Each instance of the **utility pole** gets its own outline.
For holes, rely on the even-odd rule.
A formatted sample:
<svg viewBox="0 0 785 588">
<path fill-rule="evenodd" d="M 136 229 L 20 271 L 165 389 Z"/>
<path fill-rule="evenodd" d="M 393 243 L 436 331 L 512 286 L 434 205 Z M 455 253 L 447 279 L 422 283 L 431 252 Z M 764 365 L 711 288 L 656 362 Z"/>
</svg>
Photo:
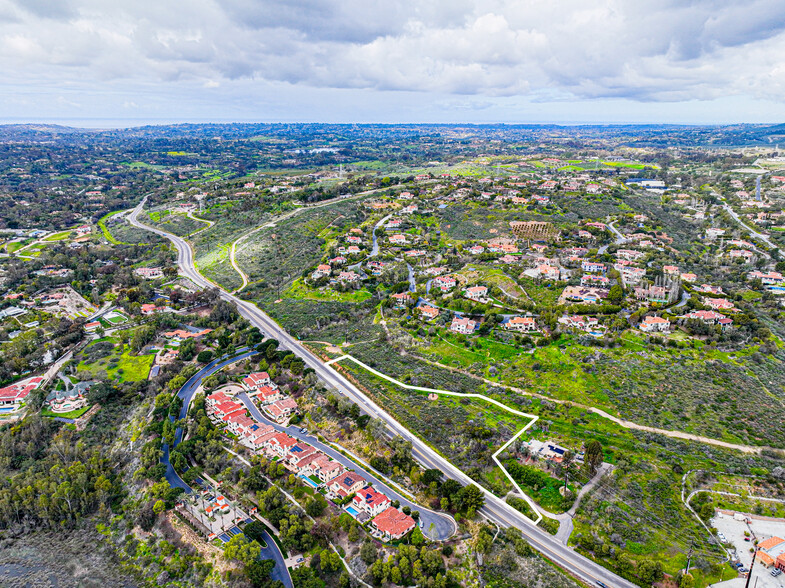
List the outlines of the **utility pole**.
<svg viewBox="0 0 785 588">
<path fill-rule="evenodd" d="M 754 565 L 755 560 L 757 553 L 757 549 L 753 552 L 753 557 L 750 566 L 745 587 L 745 588 L 749 588 L 750 582 L 752 576 L 752 572 Z"/>
<path fill-rule="evenodd" d="M 690 548 L 688 554 L 688 558 L 685 570 L 685 575 L 689 574 L 690 569 L 691 565 L 691 560 L 693 552 L 693 546 L 694 544 L 692 540 L 691 540 L 690 544 Z"/>
</svg>

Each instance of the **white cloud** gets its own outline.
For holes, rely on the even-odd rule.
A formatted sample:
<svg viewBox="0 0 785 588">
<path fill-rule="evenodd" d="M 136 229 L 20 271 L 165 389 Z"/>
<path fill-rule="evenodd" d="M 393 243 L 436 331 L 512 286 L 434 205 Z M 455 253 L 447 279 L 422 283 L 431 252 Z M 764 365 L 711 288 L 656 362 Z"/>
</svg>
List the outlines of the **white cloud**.
<svg viewBox="0 0 785 588">
<path fill-rule="evenodd" d="M 756 0 L 744 4 L 731 0 L 564 0 L 546 3 L 536 0 L 433 0 L 429 2 L 376 0 L 191 0 L 186 4 L 155 0 L 71 0 L 52 3 L 41 0 L 0 0 L 0 71 L 6 79 L 34 79 L 46 84 L 64 80 L 102 84 L 115 80 L 150 84 L 196 82 L 207 89 L 244 79 L 270 83 L 285 82 L 313 88 L 343 88 L 487 97 L 526 96 L 528 100 L 626 98 L 643 102 L 705 100 L 732 95 L 782 101 L 785 94 L 785 5 L 781 0 Z"/>
</svg>

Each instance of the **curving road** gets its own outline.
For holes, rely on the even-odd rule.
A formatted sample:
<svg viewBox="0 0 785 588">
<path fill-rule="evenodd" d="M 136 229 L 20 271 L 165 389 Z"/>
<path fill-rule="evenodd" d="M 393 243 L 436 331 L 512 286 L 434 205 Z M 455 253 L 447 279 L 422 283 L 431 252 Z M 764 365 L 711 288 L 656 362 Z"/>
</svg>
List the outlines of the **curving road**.
<svg viewBox="0 0 785 588">
<path fill-rule="evenodd" d="M 294 351 L 303 359 L 307 366 L 313 368 L 320 379 L 334 387 L 358 405 L 366 414 L 384 421 L 392 433 L 412 442 L 412 453 L 425 467 L 439 469 L 447 476 L 465 485 L 476 484 L 472 479 L 408 430 L 342 375 L 324 363 L 257 307 L 219 288 L 221 298 L 235 304 L 239 312 L 266 335 L 277 339 L 282 347 Z M 533 525 L 529 520 L 503 500 L 481 487 L 487 499 L 481 512 L 491 520 L 505 527 L 513 526 L 518 528 L 529 542 L 553 562 L 582 580 L 592 584 L 600 582 L 609 588 L 636 588 L 636 584 L 624 579 L 564 545 L 553 536 Z M 137 218 L 145 203 L 146 197 L 126 218 L 131 224 L 169 239 L 178 251 L 178 263 L 181 273 L 203 288 L 217 287 L 196 271 L 191 247 L 185 240 L 177 236 L 141 223 Z"/>
<path fill-rule="evenodd" d="M 191 402 L 203 379 L 231 364 L 244 359 L 253 355 L 254 351 L 243 348 L 240 352 L 230 357 L 217 358 L 210 362 L 196 374 L 189 379 L 178 392 L 177 396 L 183 399 L 183 405 L 178 416 L 178 420 L 186 418 Z M 260 559 L 272 559 L 275 563 L 271 575 L 272 580 L 278 580 L 287 588 L 293 588 L 293 584 L 286 565 L 283 555 L 272 537 L 265 531 L 263 538 L 267 545 L 260 551 Z M 164 443 L 161 461 L 167 467 L 165 478 L 170 486 L 182 488 L 187 493 L 193 492 L 192 488 L 181 479 L 171 464 L 169 458 L 169 445 Z M 175 432 L 175 439 L 173 444 L 174 448 L 181 442 L 183 431 L 178 427 Z"/>
<path fill-rule="evenodd" d="M 286 427 L 266 418 L 245 392 L 238 394 L 237 398 L 243 402 L 253 417 L 259 422 L 271 425 L 279 431 L 285 432 L 290 436 L 309 444 L 343 465 L 345 468 L 354 470 L 372 483 L 380 491 L 392 499 L 396 499 L 404 506 L 408 506 L 412 509 L 420 512 L 421 531 L 428 537 L 434 540 L 445 540 L 452 536 L 457 530 L 457 526 L 452 517 L 428 510 L 418 504 L 412 502 L 400 494 L 383 481 L 383 479 L 356 463 L 328 445 L 319 441 L 316 437 L 302 434 L 299 427 L 292 426 Z"/>
</svg>

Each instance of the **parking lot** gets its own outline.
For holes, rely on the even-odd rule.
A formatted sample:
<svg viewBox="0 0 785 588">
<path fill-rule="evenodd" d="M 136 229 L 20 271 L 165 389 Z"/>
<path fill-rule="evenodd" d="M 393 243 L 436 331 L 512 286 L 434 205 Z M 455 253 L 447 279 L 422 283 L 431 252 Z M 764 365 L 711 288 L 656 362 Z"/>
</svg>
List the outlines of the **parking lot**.
<svg viewBox="0 0 785 588">
<path fill-rule="evenodd" d="M 743 521 L 736 520 L 732 516 L 718 513 L 711 523 L 727 540 L 735 549 L 735 555 L 747 570 L 751 563 L 753 554 L 750 550 L 753 546 L 752 541 L 745 541 L 744 531 L 753 533 L 759 542 L 771 537 L 776 536 L 785 539 L 785 521 L 775 521 L 751 519 L 749 525 Z M 751 587 L 764 588 L 785 588 L 785 573 L 775 577 L 771 577 L 771 570 L 756 564 L 752 572 Z M 716 588 L 743 588 L 746 583 L 746 578 L 739 578 L 711 585 Z"/>
</svg>

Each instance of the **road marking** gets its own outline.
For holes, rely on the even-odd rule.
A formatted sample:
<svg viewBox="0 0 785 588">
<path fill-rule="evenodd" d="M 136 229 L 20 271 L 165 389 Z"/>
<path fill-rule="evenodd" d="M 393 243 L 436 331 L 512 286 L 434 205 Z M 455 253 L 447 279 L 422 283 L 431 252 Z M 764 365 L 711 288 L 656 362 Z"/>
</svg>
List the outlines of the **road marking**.
<svg viewBox="0 0 785 588">
<path fill-rule="evenodd" d="M 524 518 L 536 525 L 542 520 L 543 516 L 541 509 L 520 487 L 500 461 L 498 457 L 504 450 L 539 419 L 539 416 L 526 413 L 513 409 L 494 399 L 484 395 L 472 393 L 467 394 L 406 384 L 378 371 L 352 356 L 347 354 L 329 361 L 324 365 L 330 365 L 345 360 L 350 360 L 375 375 L 405 389 L 433 393 L 440 395 L 464 398 L 476 398 L 493 404 L 512 414 L 531 419 L 531 421 L 527 424 L 493 454 L 492 459 L 499 467 L 518 492 L 537 515 L 536 521 L 521 513 Z"/>
</svg>

